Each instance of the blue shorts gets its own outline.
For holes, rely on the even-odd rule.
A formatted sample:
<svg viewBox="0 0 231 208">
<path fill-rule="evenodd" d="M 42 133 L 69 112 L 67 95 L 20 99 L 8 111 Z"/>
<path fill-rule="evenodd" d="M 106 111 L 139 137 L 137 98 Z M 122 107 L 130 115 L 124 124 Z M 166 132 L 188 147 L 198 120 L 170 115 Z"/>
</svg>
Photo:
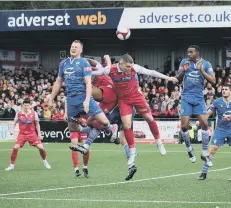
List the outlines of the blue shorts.
<svg viewBox="0 0 231 208">
<path fill-rule="evenodd" d="M 204 100 L 200 101 L 201 102 L 191 103 L 182 99 L 181 102 L 180 112 L 180 116 L 184 116 L 201 115 L 207 115 L 206 105 L 205 104 Z"/>
<path fill-rule="evenodd" d="M 231 130 L 225 130 L 219 129 L 215 129 L 214 133 L 211 140 L 211 144 L 214 145 L 219 146 L 223 146 L 225 144 L 225 140 L 226 138 L 230 140 L 231 138 Z"/>
<path fill-rule="evenodd" d="M 109 123 L 116 124 L 117 124 L 119 128 L 118 129 L 120 132 L 123 128 L 123 127 L 122 123 L 119 109 L 118 105 L 115 105 L 117 106 L 113 109 L 107 114 L 106 115 L 108 119 L 111 122 Z M 133 120 L 133 119 L 135 115 L 136 112 L 134 107 L 133 106 L 133 111 L 132 122 Z"/>
<path fill-rule="evenodd" d="M 86 95 L 85 94 L 81 95 L 83 94 L 76 96 L 67 98 L 67 113 L 68 119 L 71 119 L 72 117 L 76 117 L 77 115 L 81 113 L 85 113 L 84 110 L 83 103 L 85 99 Z M 91 97 L 89 105 L 89 112 L 86 114 L 89 116 L 93 116 L 98 114 L 102 112 L 102 111 L 96 102 L 93 98 L 94 97 Z"/>
</svg>

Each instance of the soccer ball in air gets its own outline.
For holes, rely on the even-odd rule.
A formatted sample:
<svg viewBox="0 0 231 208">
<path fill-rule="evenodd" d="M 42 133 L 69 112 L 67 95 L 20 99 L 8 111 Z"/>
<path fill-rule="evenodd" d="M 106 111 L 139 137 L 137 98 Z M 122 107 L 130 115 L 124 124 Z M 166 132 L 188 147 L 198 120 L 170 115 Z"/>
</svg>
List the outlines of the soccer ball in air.
<svg viewBox="0 0 231 208">
<path fill-rule="evenodd" d="M 130 37 L 131 33 L 130 29 L 125 27 L 119 27 L 118 29 L 117 27 L 116 35 L 118 39 L 122 40 L 126 40 Z"/>
</svg>

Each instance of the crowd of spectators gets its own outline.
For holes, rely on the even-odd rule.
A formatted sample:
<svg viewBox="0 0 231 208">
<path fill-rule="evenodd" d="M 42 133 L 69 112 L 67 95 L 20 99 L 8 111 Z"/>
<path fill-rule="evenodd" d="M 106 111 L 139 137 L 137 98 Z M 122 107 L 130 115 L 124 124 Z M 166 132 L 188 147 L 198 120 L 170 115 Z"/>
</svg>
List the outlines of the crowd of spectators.
<svg viewBox="0 0 231 208">
<path fill-rule="evenodd" d="M 0 70 L 0 119 L 10 119 L 14 118 L 15 114 L 20 110 L 23 99 L 27 97 L 30 99 L 32 108 L 37 112 L 40 118 L 44 119 L 63 120 L 64 118 L 64 105 L 66 97 L 65 94 L 65 85 L 63 85 L 58 96 L 57 96 L 52 109 L 48 108 L 48 102 L 50 94 L 58 72 L 58 67 L 48 71 L 41 67 L 36 70 L 27 69 L 23 68 L 19 70 L 15 70 L 14 72 L 8 72 L 4 70 Z M 139 82 L 140 88 L 152 111 L 153 117 L 175 118 L 179 117 L 180 105 L 181 100 L 182 84 L 178 85 L 174 85 L 163 80 L 143 75 L 139 75 Z M 204 95 L 207 107 L 211 104 L 214 99 L 221 96 L 222 83 L 231 83 L 231 64 L 229 68 L 222 69 L 218 64 L 214 70 L 216 75 L 217 84 L 213 86 L 209 83 L 205 83 Z M 175 69 L 171 69 L 170 61 L 169 57 L 164 65 L 164 72 L 166 75 L 173 76 L 176 74 L 181 58 L 179 57 L 175 62 Z M 149 68 L 146 64 L 144 67 Z"/>
</svg>

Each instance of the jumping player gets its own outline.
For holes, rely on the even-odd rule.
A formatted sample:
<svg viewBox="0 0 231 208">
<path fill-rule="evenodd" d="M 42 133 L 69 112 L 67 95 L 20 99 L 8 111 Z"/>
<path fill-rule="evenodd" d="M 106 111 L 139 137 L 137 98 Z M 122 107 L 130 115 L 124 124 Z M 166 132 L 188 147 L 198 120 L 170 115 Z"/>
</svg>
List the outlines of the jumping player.
<svg viewBox="0 0 231 208">
<path fill-rule="evenodd" d="M 183 90 L 181 96 L 181 108 L 180 112 L 181 122 L 181 129 L 184 140 L 187 148 L 188 154 L 190 161 L 194 163 L 196 159 L 193 149 L 190 143 L 189 130 L 188 132 L 189 124 L 189 120 L 192 115 L 196 115 L 200 123 L 202 130 L 202 153 L 201 157 L 208 160 L 208 154 L 209 132 L 208 127 L 207 112 L 203 94 L 204 86 L 204 81 L 206 80 L 214 85 L 215 81 L 215 77 L 211 64 L 205 60 L 200 57 L 200 48 L 195 45 L 191 45 L 188 49 L 188 54 L 189 58 L 186 58 L 181 61 L 180 66 L 178 71 L 179 73 L 178 77 L 184 77 L 183 86 L 184 84 Z"/>
<path fill-rule="evenodd" d="M 139 91 L 139 87 L 136 80 L 136 73 L 145 74 L 151 76 L 153 76 L 171 81 L 177 82 L 178 80 L 175 78 L 166 76 L 153 70 L 148 70 L 140 66 L 135 64 L 131 56 L 126 54 L 121 57 L 119 64 L 115 64 L 110 68 L 103 68 L 100 70 L 93 72 L 93 75 L 99 75 L 106 74 L 110 76 L 114 84 L 115 90 L 118 96 L 118 104 L 120 111 L 121 119 L 123 124 L 124 132 L 126 139 L 130 149 L 130 156 L 128 162 L 129 172 L 125 180 L 130 180 L 133 176 L 137 170 L 137 169 L 134 163 L 135 155 L 136 152 L 134 142 L 134 136 L 131 128 L 132 116 L 132 112 L 133 106 L 135 107 L 137 112 L 148 122 L 150 129 L 153 135 L 156 140 L 157 146 L 161 154 L 165 156 L 166 151 L 162 142 L 160 138 L 158 127 L 151 114 L 151 111 L 143 95 Z"/>
<path fill-rule="evenodd" d="M 9 167 L 4 170 L 10 171 L 14 169 L 15 165 L 15 160 L 16 160 L 19 148 L 22 148 L 27 141 L 30 145 L 36 147 L 39 151 L 44 165 L 47 169 L 51 169 L 51 167 L 47 161 L 46 158 L 46 152 L 44 147 L 41 141 L 40 127 L 38 115 L 35 111 L 31 110 L 30 109 L 30 100 L 26 99 L 23 102 L 22 109 L 16 115 L 14 119 L 14 123 L 13 128 L 11 134 L 13 134 L 17 123 L 19 124 L 19 133 L 12 152 L 11 157 L 11 163 Z"/>
<path fill-rule="evenodd" d="M 84 112 L 86 112 L 89 117 L 94 117 L 103 127 L 105 134 L 110 135 L 112 134 L 112 130 L 109 122 L 105 115 L 95 101 L 92 96 L 92 90 L 91 77 L 92 73 L 91 68 L 89 64 L 85 59 L 81 58 L 81 54 L 83 50 L 83 45 L 80 41 L 76 40 L 72 43 L 70 50 L 70 55 L 72 56 L 65 59 L 60 63 L 58 77 L 53 87 L 51 95 L 49 101 L 49 106 L 52 107 L 53 101 L 56 95 L 58 94 L 64 80 L 66 85 L 67 97 L 67 107 L 68 125 L 70 132 L 72 145 L 77 145 L 79 135 L 76 133 L 79 132 L 86 133 L 89 139 L 95 139 L 101 132 L 95 128 L 89 127 L 90 126 L 83 127 L 75 122 L 74 123 L 72 119 Z"/>
</svg>

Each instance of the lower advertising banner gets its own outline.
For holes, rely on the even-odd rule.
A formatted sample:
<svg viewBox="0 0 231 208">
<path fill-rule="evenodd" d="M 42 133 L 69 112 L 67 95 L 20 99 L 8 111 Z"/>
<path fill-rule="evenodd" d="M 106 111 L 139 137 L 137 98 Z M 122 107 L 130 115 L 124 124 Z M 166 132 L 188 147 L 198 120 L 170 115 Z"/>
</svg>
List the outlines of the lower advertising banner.
<svg viewBox="0 0 231 208">
<path fill-rule="evenodd" d="M 177 143 L 178 141 L 178 139 L 174 136 L 179 130 L 179 121 L 156 121 L 159 129 L 160 135 L 161 140 L 162 138 L 163 143 Z M 136 143 L 154 143 L 155 141 L 153 136 L 146 121 L 133 121 L 133 129 Z"/>
<path fill-rule="evenodd" d="M 45 142 L 70 142 L 70 133 L 68 127 L 67 122 L 63 121 L 40 121 L 41 131 L 42 141 Z M 108 139 L 103 132 L 99 135 L 99 136 L 94 142 L 102 143 L 106 143 L 109 141 L 109 137 Z"/>
<path fill-rule="evenodd" d="M 180 120 L 172 121 L 168 120 L 170 121 L 156 121 L 159 129 L 160 137 L 161 138 L 163 143 L 171 143 L 171 144 L 184 142 L 181 133 L 180 134 L 181 127 Z M 155 141 L 147 123 L 148 122 L 142 121 L 135 121 L 133 122 L 134 134 L 136 143 L 154 143 Z M 196 123 L 197 120 L 190 120 L 189 133 L 191 142 L 193 143 L 197 143 L 201 142 L 201 129 Z M 210 136 L 212 136 L 214 128 L 214 121 L 209 119 L 208 124 L 209 126 Z"/>
<path fill-rule="evenodd" d="M 13 121 L 0 121 L 0 141 L 9 141 L 12 140 L 13 142 L 16 138 L 18 134 L 18 125 L 16 126 L 15 131 L 13 135 L 11 133 L 13 125 Z"/>
</svg>

